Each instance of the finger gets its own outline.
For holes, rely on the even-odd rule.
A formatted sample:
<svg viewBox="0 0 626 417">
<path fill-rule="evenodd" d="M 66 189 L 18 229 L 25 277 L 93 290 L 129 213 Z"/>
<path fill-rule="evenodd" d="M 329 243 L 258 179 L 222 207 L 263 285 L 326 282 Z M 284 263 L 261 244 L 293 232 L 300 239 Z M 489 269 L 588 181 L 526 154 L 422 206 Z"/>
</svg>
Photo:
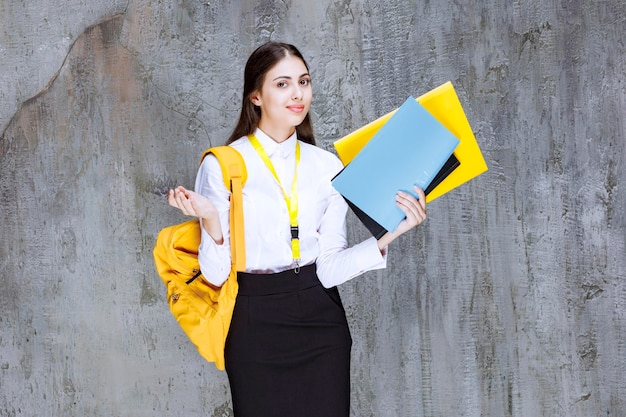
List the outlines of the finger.
<svg viewBox="0 0 626 417">
<path fill-rule="evenodd" d="M 398 207 L 402 210 L 406 217 L 406 220 L 409 226 L 410 227 L 418 224 L 423 220 L 424 216 L 420 213 L 419 206 L 416 201 L 414 197 L 408 198 L 400 194 L 397 199 L 397 203 Z"/>
<path fill-rule="evenodd" d="M 173 207 L 177 207 L 177 205 L 174 194 L 174 190 L 170 189 L 168 192 L 167 199 L 169 205 Z"/>
<path fill-rule="evenodd" d="M 186 190 L 181 187 L 175 190 L 174 193 L 177 206 L 183 213 L 183 214 L 191 216 L 195 215 L 195 212 L 190 201 L 186 194 Z"/>
<path fill-rule="evenodd" d="M 178 207 L 180 203 L 180 197 L 179 193 L 182 192 L 186 192 L 185 188 L 181 186 L 177 186 L 176 188 L 172 189 L 171 188 L 168 192 L 167 200 L 168 198 L 168 203 L 174 207 Z"/>
<path fill-rule="evenodd" d="M 410 208 L 419 212 L 424 212 L 421 202 L 416 197 L 409 193 L 400 191 L 398 194 L 398 201 Z"/>
<path fill-rule="evenodd" d="M 426 218 L 426 211 L 421 202 L 412 195 L 408 193 L 403 192 L 399 192 L 397 200 L 398 205 L 403 211 L 407 217 L 407 222 L 412 225 L 417 225 L 423 222 Z M 422 203 L 425 199 L 423 195 L 421 198 Z"/>
<path fill-rule="evenodd" d="M 414 188 L 418 195 L 418 202 L 425 213 L 426 209 L 426 197 L 424 192 L 420 187 L 416 186 L 414 186 Z"/>
<path fill-rule="evenodd" d="M 407 219 L 409 219 L 410 223 L 416 225 L 421 223 L 425 218 L 424 214 L 421 212 L 419 204 L 415 203 L 416 204 L 407 205 L 406 207 Z"/>
<path fill-rule="evenodd" d="M 168 204 L 173 207 L 182 210 L 182 204 L 179 193 L 176 189 L 175 189 L 168 191 Z"/>
<path fill-rule="evenodd" d="M 190 216 L 196 216 L 196 211 L 192 202 L 189 198 L 185 196 L 182 200 L 181 199 L 184 208 L 185 214 L 189 215 Z"/>
<path fill-rule="evenodd" d="M 424 218 L 426 217 L 426 197 L 424 191 L 420 187 L 414 186 L 414 189 L 418 195 L 417 199 L 412 195 L 407 193 L 408 197 L 411 201 L 411 204 L 414 204 L 415 207 L 420 216 Z"/>
<path fill-rule="evenodd" d="M 174 191 L 175 191 L 176 195 L 180 197 L 186 198 L 188 194 L 188 190 L 181 186 L 177 186 L 179 187 L 176 187 Z"/>
<path fill-rule="evenodd" d="M 186 210 L 189 212 L 189 215 L 196 216 L 198 216 L 197 199 L 195 195 L 191 192 L 187 192 L 185 195 L 184 202 Z"/>
</svg>

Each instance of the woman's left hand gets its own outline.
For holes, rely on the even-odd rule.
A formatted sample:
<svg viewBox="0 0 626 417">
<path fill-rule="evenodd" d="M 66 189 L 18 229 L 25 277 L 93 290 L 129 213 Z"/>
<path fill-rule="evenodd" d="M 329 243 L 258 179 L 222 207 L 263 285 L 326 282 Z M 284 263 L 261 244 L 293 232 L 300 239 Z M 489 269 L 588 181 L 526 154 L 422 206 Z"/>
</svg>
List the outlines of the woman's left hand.
<svg viewBox="0 0 626 417">
<path fill-rule="evenodd" d="M 399 191 L 396 196 L 396 203 L 406 216 L 404 220 L 401 221 L 395 231 L 386 233 L 378 241 L 378 247 L 383 251 L 391 242 L 404 233 L 412 229 L 422 223 L 426 218 L 426 197 L 424 191 L 415 185 L 414 188 L 419 198 L 416 198 L 408 192 Z"/>
<path fill-rule="evenodd" d="M 415 190 L 418 195 L 417 199 L 410 193 L 399 191 L 396 196 L 396 202 L 399 208 L 405 213 L 406 217 L 399 225 L 395 232 L 396 234 L 400 235 L 422 223 L 426 218 L 426 199 L 424 191 L 420 188 L 414 185 Z"/>
</svg>

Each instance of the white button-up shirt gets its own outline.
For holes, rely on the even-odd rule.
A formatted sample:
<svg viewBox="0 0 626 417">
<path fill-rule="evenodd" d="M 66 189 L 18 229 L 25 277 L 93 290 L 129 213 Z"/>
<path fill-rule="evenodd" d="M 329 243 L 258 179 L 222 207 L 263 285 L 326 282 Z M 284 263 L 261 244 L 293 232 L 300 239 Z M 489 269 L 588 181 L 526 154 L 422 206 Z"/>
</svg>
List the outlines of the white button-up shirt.
<svg viewBox="0 0 626 417">
<path fill-rule="evenodd" d="M 301 257 L 300 266 L 317 263 L 317 274 L 322 284 L 327 287 L 338 285 L 367 271 L 386 267 L 386 257 L 378 248 L 376 241 L 373 237 L 348 249 L 346 235 L 346 214 L 348 207 L 342 196 L 332 187 L 331 180 L 343 167 L 338 158 L 331 153 L 315 146 L 300 141 L 301 157 L 297 181 L 299 204 L 298 220 Z M 268 273 L 284 271 L 295 267 L 292 254 L 289 212 L 280 187 L 269 170 L 246 137 L 242 137 L 230 145 L 241 153 L 246 164 L 248 177 L 243 189 L 243 196 L 246 262 L 246 272 L 257 273 Z M 197 174 L 195 190 L 210 199 L 218 210 L 224 238 L 223 244 L 219 245 L 203 230 L 199 254 L 199 261 L 203 275 L 212 284 L 220 286 L 227 279 L 231 265 L 229 225 L 229 192 L 224 185 L 221 168 L 215 156 L 210 155 L 205 158 Z M 290 193 L 295 170 L 295 146 L 297 138 L 295 133 L 283 143 L 277 143 L 257 128 L 255 134 L 268 155 L 286 192 Z"/>
</svg>

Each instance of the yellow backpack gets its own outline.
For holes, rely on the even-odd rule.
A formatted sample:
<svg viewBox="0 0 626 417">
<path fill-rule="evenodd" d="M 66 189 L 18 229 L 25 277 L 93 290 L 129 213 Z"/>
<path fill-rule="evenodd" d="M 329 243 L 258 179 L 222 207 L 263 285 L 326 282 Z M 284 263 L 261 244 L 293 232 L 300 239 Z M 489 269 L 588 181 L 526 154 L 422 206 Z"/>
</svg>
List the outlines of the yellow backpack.
<svg viewBox="0 0 626 417">
<path fill-rule="evenodd" d="M 237 271 L 245 271 L 245 247 L 242 196 L 242 190 L 247 178 L 247 172 L 242 156 L 233 148 L 226 145 L 207 149 L 203 154 L 201 160 L 210 153 L 216 156 L 221 166 L 225 185 L 230 191 L 230 236 L 232 263 L 230 274 L 226 282 L 220 287 L 215 287 L 202 277 L 198 261 L 198 249 L 201 238 L 201 231 L 198 218 L 162 229 L 158 235 L 153 253 L 156 269 L 167 288 L 167 299 L 172 313 L 188 337 L 197 348 L 201 356 L 221 370 L 225 369 L 224 356 L 224 347 L 230 324 L 238 290 Z"/>
</svg>

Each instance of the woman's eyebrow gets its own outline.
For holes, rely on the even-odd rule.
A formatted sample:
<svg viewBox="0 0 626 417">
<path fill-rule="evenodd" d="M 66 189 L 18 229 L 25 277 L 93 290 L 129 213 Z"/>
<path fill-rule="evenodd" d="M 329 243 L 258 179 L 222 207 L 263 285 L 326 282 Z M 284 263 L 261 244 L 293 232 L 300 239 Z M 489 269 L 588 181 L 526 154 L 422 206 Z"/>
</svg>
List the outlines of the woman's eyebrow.
<svg viewBox="0 0 626 417">
<path fill-rule="evenodd" d="M 292 79 L 292 77 L 288 76 L 279 76 L 272 80 L 275 81 L 279 79 Z M 301 78 L 306 76 L 310 76 L 309 75 L 308 71 L 307 73 L 304 73 L 298 77 Z"/>
</svg>

